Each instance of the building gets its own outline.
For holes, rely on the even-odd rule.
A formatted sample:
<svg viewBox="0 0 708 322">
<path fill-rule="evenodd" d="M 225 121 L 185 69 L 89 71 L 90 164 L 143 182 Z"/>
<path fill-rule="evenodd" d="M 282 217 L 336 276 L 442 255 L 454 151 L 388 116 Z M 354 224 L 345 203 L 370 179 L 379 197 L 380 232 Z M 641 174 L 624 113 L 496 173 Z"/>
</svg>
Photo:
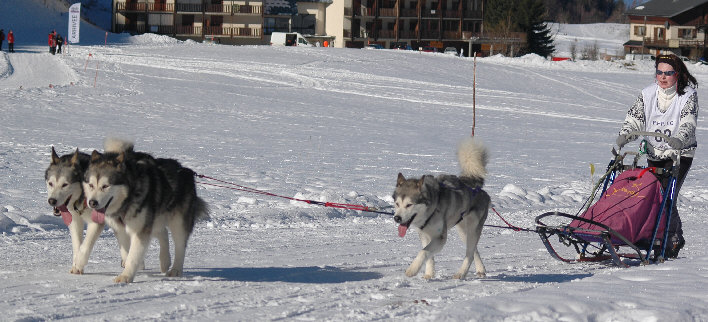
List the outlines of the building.
<svg viewBox="0 0 708 322">
<path fill-rule="evenodd" d="M 275 31 L 298 32 L 309 36 L 316 41 L 318 37 L 328 39 L 325 33 L 325 8 L 332 0 L 306 0 L 302 1 L 272 0 L 113 0 L 112 31 L 117 33 L 126 32 L 135 34 L 152 33 L 168 35 L 180 39 L 192 39 L 198 41 L 210 41 L 227 44 L 268 44 L 271 33 Z"/>
<path fill-rule="evenodd" d="M 351 47 L 360 48 L 372 43 L 379 44 L 386 48 L 399 48 L 409 46 L 415 49 L 422 47 L 433 47 L 439 49 L 451 46 L 460 49 L 466 47 L 471 39 L 479 36 L 483 30 L 482 26 L 484 7 L 484 0 L 336 0 L 327 9 L 327 33 L 334 36 L 336 47 Z"/>
<path fill-rule="evenodd" d="M 331 46 L 361 48 L 369 44 L 379 44 L 386 48 L 430 48 L 439 52 L 448 47 L 453 47 L 469 56 L 470 51 L 491 53 L 502 50 L 520 48 L 521 37 L 483 37 L 484 0 L 248 0 L 113 0 L 112 32 L 117 32 L 165 34 L 180 39 L 189 39 L 227 44 L 268 44 L 272 32 L 300 32 L 312 43 L 327 41 Z"/>
<path fill-rule="evenodd" d="M 706 32 L 708 25 L 708 0 L 653 0 L 628 10 L 626 14 L 630 21 L 630 39 L 624 45 L 626 53 L 647 54 L 656 55 L 669 52 L 695 60 L 705 56 Z"/>
<path fill-rule="evenodd" d="M 238 1 L 222 0 L 113 0 L 113 16 L 112 20 L 113 32 L 128 32 L 136 34 L 151 33 L 168 35 L 181 39 L 207 40 L 222 43 L 256 44 L 262 42 L 263 34 L 263 1 L 242 0 Z"/>
</svg>

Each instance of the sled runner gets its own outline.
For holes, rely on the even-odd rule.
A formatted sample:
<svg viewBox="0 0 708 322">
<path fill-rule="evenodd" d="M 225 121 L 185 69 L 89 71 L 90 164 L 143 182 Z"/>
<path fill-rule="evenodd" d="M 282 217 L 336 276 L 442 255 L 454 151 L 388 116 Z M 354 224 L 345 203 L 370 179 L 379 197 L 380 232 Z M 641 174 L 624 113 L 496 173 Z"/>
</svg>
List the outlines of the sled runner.
<svg viewBox="0 0 708 322">
<path fill-rule="evenodd" d="M 679 154 L 673 157 L 673 165 L 671 169 L 640 167 L 636 164 L 643 153 L 630 152 L 622 153 L 613 148 L 614 159 L 608 164 L 607 171 L 594 188 L 591 195 L 576 215 L 572 215 L 558 212 L 549 212 L 536 217 L 536 230 L 549 253 L 555 258 L 565 262 L 600 261 L 611 259 L 613 263 L 619 266 L 628 266 L 623 259 L 637 260 L 646 265 L 652 260 L 663 263 L 668 236 L 668 225 L 675 200 L 674 190 L 678 173 L 680 158 Z M 577 254 L 575 258 L 568 258 L 558 252 L 550 241 L 555 236 L 559 243 L 574 249 Z M 629 135 L 668 139 L 665 134 L 648 132 L 634 132 Z M 600 193 L 597 203 L 591 204 L 599 191 Z M 662 188 L 662 179 L 667 180 L 666 189 Z M 631 156 L 634 156 L 631 164 L 624 164 Z M 648 143 L 642 141 L 640 151 Z M 564 222 L 567 224 L 554 224 L 558 222 Z"/>
</svg>

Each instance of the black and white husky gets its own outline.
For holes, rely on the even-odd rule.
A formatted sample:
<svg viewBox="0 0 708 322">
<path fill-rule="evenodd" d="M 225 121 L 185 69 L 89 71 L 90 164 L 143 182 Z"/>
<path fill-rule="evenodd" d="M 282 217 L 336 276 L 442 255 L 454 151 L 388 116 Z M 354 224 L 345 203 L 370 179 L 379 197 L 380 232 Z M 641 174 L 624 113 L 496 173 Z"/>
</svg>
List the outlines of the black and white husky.
<svg viewBox="0 0 708 322">
<path fill-rule="evenodd" d="M 104 221 L 115 231 L 121 245 L 121 252 L 126 254 L 124 271 L 113 280 L 117 283 L 123 282 L 128 283 L 132 282 L 142 262 L 151 237 L 157 237 L 162 245 L 167 243 L 167 228 L 171 232 L 175 250 L 175 257 L 170 269 L 170 256 L 168 247 L 161 247 L 160 256 L 161 270 L 171 277 L 182 276 L 187 242 L 197 219 L 209 217 L 207 204 L 196 195 L 195 173 L 175 160 L 155 158 L 148 154 L 134 151 L 132 143 L 116 140 L 107 140 L 105 154 L 94 150 L 84 177 L 83 185 L 88 205 L 92 210 L 92 216 Z"/>
<path fill-rule="evenodd" d="M 399 236 L 404 237 L 409 227 L 417 227 L 423 248 L 405 272 L 406 276 L 411 277 L 417 275 L 424 263 L 426 266 L 424 278 L 429 279 L 434 277 L 434 255 L 441 251 L 447 240 L 447 231 L 455 225 L 466 247 L 466 254 L 461 267 L 453 277 L 457 279 L 465 279 L 473 259 L 474 260 L 477 277 L 485 277 L 486 271 L 477 248 L 483 226 L 487 217 L 490 204 L 490 197 L 482 188 L 486 174 L 487 152 L 483 145 L 472 138 L 468 138 L 461 143 L 458 149 L 458 157 L 462 170 L 461 176 L 447 175 L 434 176 L 427 175 L 414 179 L 407 179 L 399 172 L 393 197 L 395 204 L 394 221 L 399 224 Z"/>
<path fill-rule="evenodd" d="M 91 218 L 91 211 L 86 205 L 82 184 L 83 177 L 89 162 L 89 155 L 81 152 L 77 149 L 74 153 L 58 156 L 53 146 L 52 146 L 50 164 L 45 172 L 45 180 L 47 188 L 48 200 L 49 205 L 53 207 L 55 215 L 62 217 L 70 232 L 72 243 L 73 252 L 71 274 L 83 274 L 86 263 L 87 264 L 94 245 L 104 228 L 104 224 L 95 222 Z M 87 227 L 85 239 L 83 234 L 85 222 Z"/>
</svg>

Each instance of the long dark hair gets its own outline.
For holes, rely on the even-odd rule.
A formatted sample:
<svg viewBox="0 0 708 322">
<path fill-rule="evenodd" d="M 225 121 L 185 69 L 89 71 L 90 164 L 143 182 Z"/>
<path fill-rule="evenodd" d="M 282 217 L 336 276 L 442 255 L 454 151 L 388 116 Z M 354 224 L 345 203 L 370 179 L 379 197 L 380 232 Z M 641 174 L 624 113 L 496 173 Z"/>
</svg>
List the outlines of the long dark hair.
<svg viewBox="0 0 708 322">
<path fill-rule="evenodd" d="M 673 54 L 663 54 L 656 57 L 655 68 L 658 68 L 659 63 L 665 63 L 671 65 L 677 73 L 677 93 L 681 95 L 685 94 L 685 87 L 690 86 L 695 89 L 698 85 L 695 77 L 691 75 L 686 66 L 681 59 L 677 56 Z"/>
</svg>

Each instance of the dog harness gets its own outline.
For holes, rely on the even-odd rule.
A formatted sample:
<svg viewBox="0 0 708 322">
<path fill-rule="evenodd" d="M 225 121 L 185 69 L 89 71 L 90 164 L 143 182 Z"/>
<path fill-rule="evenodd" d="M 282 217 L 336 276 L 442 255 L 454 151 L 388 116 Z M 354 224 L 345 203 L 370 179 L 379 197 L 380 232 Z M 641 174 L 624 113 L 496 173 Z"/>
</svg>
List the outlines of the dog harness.
<svg viewBox="0 0 708 322">
<path fill-rule="evenodd" d="M 472 198 L 476 197 L 476 196 L 482 189 L 481 187 L 477 187 L 473 188 L 465 185 L 466 188 L 472 192 Z M 432 215 L 427 218 L 423 225 L 418 228 L 422 230 L 428 225 L 428 224 L 432 218 L 435 214 L 434 212 Z M 464 214 L 472 210 L 472 208 L 470 208 L 470 209 L 466 211 L 461 213 L 459 218 L 453 227 L 455 226 L 464 219 Z M 447 188 L 454 190 L 459 190 L 459 189 L 446 186 L 442 183 L 440 183 L 441 188 L 442 187 Z"/>
</svg>

